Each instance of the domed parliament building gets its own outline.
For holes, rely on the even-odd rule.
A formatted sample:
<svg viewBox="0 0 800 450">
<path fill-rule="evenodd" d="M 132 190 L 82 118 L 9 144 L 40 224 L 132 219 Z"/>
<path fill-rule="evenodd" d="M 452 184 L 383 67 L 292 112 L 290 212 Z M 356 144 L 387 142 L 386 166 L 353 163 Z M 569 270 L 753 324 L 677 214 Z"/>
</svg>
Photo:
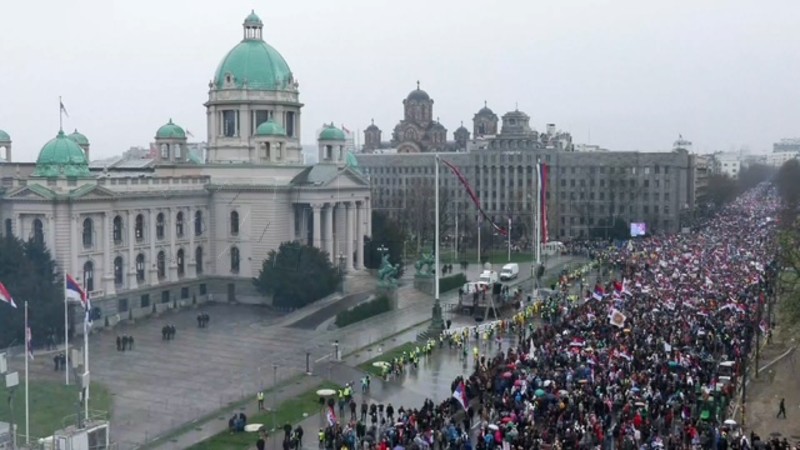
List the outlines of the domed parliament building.
<svg viewBox="0 0 800 450">
<path fill-rule="evenodd" d="M 189 152 L 186 131 L 170 119 L 155 132 L 155 152 L 149 160 L 136 160 L 108 167 L 89 165 L 90 139 L 76 131 L 69 134 L 60 129 L 42 148 L 35 164 L 13 161 L 11 135 L 0 130 L 0 217 L 2 234 L 45 242 L 61 270 L 69 273 L 91 293 L 93 305 L 107 324 L 182 305 L 205 301 L 264 301 L 251 286 L 269 252 L 285 241 L 296 241 L 326 250 L 333 263 L 353 271 L 363 267 L 363 238 L 371 233 L 369 184 L 356 168 L 346 165 L 345 134 L 331 123 L 318 135 L 319 164 L 304 166 L 301 151 L 301 113 L 298 84 L 284 57 L 262 39 L 262 20 L 252 12 L 243 23 L 243 39 L 222 59 L 208 87 L 207 116 L 208 147 L 204 162 Z"/>
</svg>

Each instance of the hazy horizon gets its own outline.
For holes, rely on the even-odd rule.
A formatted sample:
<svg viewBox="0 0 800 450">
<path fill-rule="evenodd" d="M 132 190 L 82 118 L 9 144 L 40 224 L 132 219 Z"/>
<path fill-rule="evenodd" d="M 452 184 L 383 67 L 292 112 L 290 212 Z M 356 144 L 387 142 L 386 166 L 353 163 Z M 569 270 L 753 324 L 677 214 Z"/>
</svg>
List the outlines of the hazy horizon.
<svg viewBox="0 0 800 450">
<path fill-rule="evenodd" d="M 471 130 L 472 115 L 486 102 L 499 116 L 517 107 L 531 116 L 531 124 L 541 132 L 547 122 L 573 134 L 574 142 L 594 144 L 613 150 L 667 151 L 679 134 L 692 141 L 697 153 L 746 149 L 759 153 L 771 150 L 772 142 L 800 135 L 800 85 L 797 81 L 800 29 L 793 23 L 800 14 L 800 3 L 784 0 L 761 4 L 741 0 L 698 2 L 575 1 L 550 4 L 510 1 L 491 4 L 473 1 L 405 2 L 380 4 L 358 0 L 274 3 L 232 0 L 222 8 L 218 2 L 178 0 L 173 2 L 80 0 L 72 2 L 16 2 L 6 7 L 0 25 L 5 32 L 4 65 L 0 78 L 6 91 L 0 114 L 0 128 L 12 136 L 15 161 L 34 161 L 40 148 L 58 132 L 58 96 L 62 96 L 70 117 L 64 119 L 65 132 L 77 128 L 91 140 L 93 160 L 116 155 L 133 146 L 148 146 L 158 128 L 171 118 L 202 141 L 207 139 L 205 108 L 208 86 L 221 59 L 241 38 L 241 23 L 252 8 L 264 21 L 264 38 L 283 55 L 301 86 L 303 144 L 313 145 L 315 131 L 328 121 L 361 133 L 373 117 L 387 140 L 402 115 L 402 100 L 419 82 L 435 101 L 434 113 L 448 129 L 448 140 L 461 121 Z"/>
</svg>

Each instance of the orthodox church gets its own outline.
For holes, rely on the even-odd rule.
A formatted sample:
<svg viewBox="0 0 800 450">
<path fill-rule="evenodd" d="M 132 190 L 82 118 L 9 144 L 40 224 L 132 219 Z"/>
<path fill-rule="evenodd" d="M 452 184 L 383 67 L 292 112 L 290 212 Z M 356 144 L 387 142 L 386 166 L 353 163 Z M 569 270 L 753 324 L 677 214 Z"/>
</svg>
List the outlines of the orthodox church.
<svg viewBox="0 0 800 450">
<path fill-rule="evenodd" d="M 318 165 L 304 166 L 301 151 L 302 107 L 297 80 L 282 55 L 262 39 L 263 21 L 253 12 L 243 22 L 243 38 L 223 58 L 208 85 L 207 128 L 208 149 L 204 161 L 189 154 L 186 130 L 171 119 L 154 131 L 155 151 L 151 159 L 99 167 L 89 164 L 90 140 L 78 131 L 69 134 L 60 129 L 42 148 L 35 163 L 17 162 L 12 156 L 12 141 L 8 132 L 0 131 L 0 232 L 26 240 L 33 239 L 47 244 L 61 271 L 71 274 L 91 296 L 95 316 L 107 325 L 176 307 L 209 300 L 237 302 L 264 302 L 251 286 L 269 252 L 285 241 L 298 241 L 325 250 L 333 262 L 347 272 L 363 269 L 363 239 L 371 234 L 370 186 L 353 166 L 345 150 L 345 133 L 332 124 L 325 125 L 318 137 Z"/>
</svg>

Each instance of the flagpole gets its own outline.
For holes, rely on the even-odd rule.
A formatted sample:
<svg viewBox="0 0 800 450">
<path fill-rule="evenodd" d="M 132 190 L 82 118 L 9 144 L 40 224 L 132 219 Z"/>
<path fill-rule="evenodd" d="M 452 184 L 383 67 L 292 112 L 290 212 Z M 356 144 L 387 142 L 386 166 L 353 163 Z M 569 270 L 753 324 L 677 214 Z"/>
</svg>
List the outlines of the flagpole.
<svg viewBox="0 0 800 450">
<path fill-rule="evenodd" d="M 30 445 L 30 422 L 29 399 L 29 359 L 32 353 L 31 334 L 30 336 L 28 325 L 28 303 L 26 299 L 24 306 L 25 308 L 24 312 L 25 332 L 25 409 L 26 445 Z"/>
<path fill-rule="evenodd" d="M 537 268 L 541 263 L 541 232 L 542 234 L 541 225 L 541 188 L 543 180 L 541 179 L 542 175 L 541 161 L 537 161 L 537 174 L 536 197 L 535 224 L 536 224 L 535 243 L 535 261 Z"/>
<path fill-rule="evenodd" d="M 480 211 L 479 211 L 477 230 L 478 238 L 477 242 L 478 242 L 477 256 L 479 267 L 480 269 L 481 259 L 481 224 Z"/>
<path fill-rule="evenodd" d="M 67 274 L 65 271 L 64 276 L 64 305 L 65 345 L 64 349 L 65 355 L 65 385 L 70 385 L 69 376 L 70 359 L 69 352 L 69 346 L 68 305 L 68 301 L 66 292 L 67 286 Z"/>
<path fill-rule="evenodd" d="M 508 262 L 511 262 L 511 231 L 512 221 L 510 217 L 509 216 L 508 223 L 508 231 L 507 229 L 508 235 L 507 239 L 508 253 Z"/>
<path fill-rule="evenodd" d="M 440 216 L 439 187 L 439 158 L 436 154 L 435 161 L 435 284 L 434 288 L 436 305 L 439 305 L 439 286 L 440 278 L 439 280 L 440 266 L 440 221 L 439 214 Z"/>
<path fill-rule="evenodd" d="M 89 387 L 90 383 L 89 372 L 89 343 L 88 336 L 89 332 L 88 321 L 88 316 L 84 316 L 84 377 L 83 383 L 85 384 L 84 389 L 84 411 L 86 424 L 89 420 L 89 399 L 90 391 Z M 88 315 L 90 311 L 86 311 L 85 314 Z"/>
<path fill-rule="evenodd" d="M 59 96 L 59 129 L 63 131 L 63 105 L 62 98 L 63 97 Z"/>
</svg>

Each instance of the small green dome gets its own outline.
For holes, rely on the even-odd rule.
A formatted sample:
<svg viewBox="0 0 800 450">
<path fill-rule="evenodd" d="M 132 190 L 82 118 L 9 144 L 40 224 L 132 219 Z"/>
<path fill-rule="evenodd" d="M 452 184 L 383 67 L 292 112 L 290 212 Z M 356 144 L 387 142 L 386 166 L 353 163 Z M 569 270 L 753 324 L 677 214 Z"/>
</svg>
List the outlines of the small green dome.
<svg viewBox="0 0 800 450">
<path fill-rule="evenodd" d="M 346 141 L 346 137 L 343 131 L 336 127 L 332 124 L 326 126 L 320 134 L 318 140 L 342 141 Z"/>
<path fill-rule="evenodd" d="M 0 130 L 0 142 L 11 142 L 11 140 L 10 135 L 6 132 L 2 130 Z"/>
<path fill-rule="evenodd" d="M 293 75 L 287 63 L 280 53 L 261 39 L 245 39 L 238 44 L 223 58 L 216 71 L 214 81 L 216 88 L 222 89 L 228 80 L 237 88 L 272 91 L 286 89 L 294 83 Z"/>
<path fill-rule="evenodd" d="M 286 131 L 277 123 L 272 120 L 267 120 L 269 121 L 264 122 L 258 126 L 256 132 L 256 136 L 286 136 Z"/>
<path fill-rule="evenodd" d="M 171 118 L 168 123 L 159 128 L 156 134 L 156 139 L 186 139 L 185 131 L 179 126 L 173 123 Z"/>
<path fill-rule="evenodd" d="M 68 138 L 72 140 L 81 146 L 88 146 L 89 144 L 88 138 L 84 135 L 80 133 L 79 133 L 77 129 L 75 129 L 73 133 L 68 136 Z"/>
<path fill-rule="evenodd" d="M 263 23 L 259 16 L 254 13 L 254 10 L 251 10 L 251 12 L 246 18 L 244 22 L 244 26 L 247 27 L 262 27 Z"/>
<path fill-rule="evenodd" d="M 76 142 L 68 137 L 60 130 L 57 136 L 44 145 L 41 150 L 37 159 L 36 166 L 33 176 L 40 177 L 57 177 L 61 176 L 74 177 L 91 176 L 87 160 L 84 152 Z"/>
</svg>

